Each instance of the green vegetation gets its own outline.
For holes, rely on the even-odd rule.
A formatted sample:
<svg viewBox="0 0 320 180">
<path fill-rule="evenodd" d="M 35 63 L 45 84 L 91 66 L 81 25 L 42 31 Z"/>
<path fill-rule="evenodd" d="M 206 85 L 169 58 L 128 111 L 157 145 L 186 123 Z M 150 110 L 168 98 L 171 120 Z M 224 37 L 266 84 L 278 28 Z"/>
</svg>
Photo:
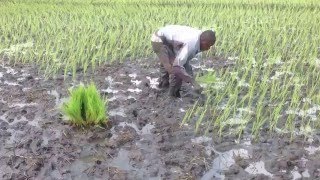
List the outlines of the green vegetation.
<svg viewBox="0 0 320 180">
<path fill-rule="evenodd" d="M 62 110 L 65 116 L 65 118 L 73 124 L 78 126 L 101 125 L 105 124 L 108 120 L 106 114 L 106 102 L 101 98 L 99 93 L 92 82 L 88 87 L 81 85 L 80 86 L 70 90 L 70 98 L 68 102 L 62 105 Z"/>
<path fill-rule="evenodd" d="M 151 50 L 150 41 L 151 32 L 166 24 L 182 24 L 202 28 L 213 27 L 217 33 L 217 43 L 215 49 L 205 54 L 205 60 L 213 56 L 222 56 L 236 63 L 232 68 L 212 72 L 214 82 L 206 88 L 209 98 L 204 106 L 197 104 L 194 108 L 189 110 L 184 122 L 195 120 L 198 129 L 202 126 L 208 129 L 213 128 L 221 135 L 225 132 L 241 135 L 244 129 L 257 136 L 263 127 L 268 129 L 272 132 L 310 133 L 315 128 L 319 128 L 320 94 L 319 90 L 320 48 L 320 3 L 316 0 L 159 0 L 2 0 L 0 7 L 0 54 L 9 57 L 12 61 L 35 62 L 49 75 L 56 73 L 59 69 L 76 72 L 77 66 L 82 66 L 85 71 L 107 61 L 120 61 L 128 58 L 135 60 L 136 58 L 154 56 Z"/>
<path fill-rule="evenodd" d="M 208 130 L 214 128 L 219 135 L 230 134 L 242 135 L 243 131 L 251 132 L 255 137 L 259 137 L 260 129 L 266 129 L 271 132 L 286 133 L 291 133 L 292 137 L 297 134 L 310 134 L 314 128 L 319 128 L 320 123 L 319 118 L 320 106 L 319 97 L 320 33 L 320 26 L 316 22 L 320 20 L 319 5 L 309 6 L 303 2 L 295 4 L 289 3 L 283 3 L 280 9 L 277 5 L 263 4 L 252 6 L 239 6 L 222 9 L 230 13 L 224 13 L 225 17 L 216 16 L 216 20 L 219 37 L 217 51 L 225 55 L 229 53 L 228 60 L 235 61 L 236 66 L 214 72 L 215 82 L 207 87 L 209 99 L 204 106 L 195 105 L 183 122 L 187 122 L 195 118 L 197 131 L 199 127 L 199 122 Z M 225 22 L 217 25 L 222 18 Z"/>
<path fill-rule="evenodd" d="M 199 75 L 196 76 L 196 81 L 201 84 L 205 86 L 209 85 L 213 85 L 217 80 L 216 81 L 215 73 L 213 72 L 209 72 L 201 76 Z"/>
</svg>

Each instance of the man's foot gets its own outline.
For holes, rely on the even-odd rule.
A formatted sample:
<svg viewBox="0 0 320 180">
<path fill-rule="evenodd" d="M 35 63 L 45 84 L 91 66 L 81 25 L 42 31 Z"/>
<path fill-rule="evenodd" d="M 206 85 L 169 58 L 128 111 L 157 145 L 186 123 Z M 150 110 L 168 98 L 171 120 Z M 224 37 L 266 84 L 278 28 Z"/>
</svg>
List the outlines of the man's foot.
<svg viewBox="0 0 320 180">
<path fill-rule="evenodd" d="M 181 98 L 181 96 L 180 91 L 176 91 L 175 97 L 180 98 Z"/>
<path fill-rule="evenodd" d="M 163 80 L 162 82 L 161 80 L 158 86 L 159 89 L 169 88 L 169 81 L 167 80 Z"/>
<path fill-rule="evenodd" d="M 180 90 L 173 87 L 170 87 L 169 90 L 169 94 L 171 97 L 180 98 L 181 98 Z"/>
</svg>

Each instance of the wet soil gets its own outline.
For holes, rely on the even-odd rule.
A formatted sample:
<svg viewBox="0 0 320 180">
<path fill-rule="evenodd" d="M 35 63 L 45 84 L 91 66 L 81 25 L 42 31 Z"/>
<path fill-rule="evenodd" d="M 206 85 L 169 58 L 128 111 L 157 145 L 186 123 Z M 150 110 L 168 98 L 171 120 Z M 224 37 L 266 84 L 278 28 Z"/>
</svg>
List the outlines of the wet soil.
<svg viewBox="0 0 320 180">
<path fill-rule="evenodd" d="M 192 124 L 180 125 L 186 110 L 193 105 L 196 100 L 205 101 L 205 96 L 193 92 L 192 88 L 185 84 L 182 98 L 176 99 L 168 97 L 167 90 L 157 90 L 158 62 L 153 59 L 141 59 L 135 61 L 102 65 L 84 75 L 82 69 L 78 69 L 75 81 L 71 75 L 65 78 L 61 73 L 47 79 L 39 72 L 36 65 L 25 65 L 8 63 L 5 59 L 0 61 L 0 179 L 136 179 L 276 179 L 315 179 L 320 178 L 320 170 L 319 141 L 317 137 L 306 139 L 296 137 L 292 143 L 289 138 L 266 135 L 257 142 L 251 141 L 250 136 L 246 135 L 239 141 L 234 137 L 208 137 L 195 134 Z M 94 127 L 86 129 L 71 126 L 63 120 L 58 107 L 68 99 L 68 89 L 82 82 L 94 81 L 102 94 L 109 98 L 108 111 L 111 127 Z M 206 68 L 228 68 L 233 63 L 219 58 L 196 67 L 195 69 L 198 74 Z"/>
</svg>

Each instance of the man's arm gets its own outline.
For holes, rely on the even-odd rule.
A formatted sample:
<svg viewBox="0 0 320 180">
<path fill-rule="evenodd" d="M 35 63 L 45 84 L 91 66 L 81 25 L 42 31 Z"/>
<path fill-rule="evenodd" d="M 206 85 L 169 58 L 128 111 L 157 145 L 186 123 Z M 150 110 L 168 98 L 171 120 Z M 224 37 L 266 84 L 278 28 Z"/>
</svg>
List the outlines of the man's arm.
<svg viewBox="0 0 320 180">
<path fill-rule="evenodd" d="M 173 66 L 179 66 L 183 67 L 183 66 L 187 61 L 187 59 L 189 56 L 191 48 L 190 50 L 189 45 L 188 43 L 185 43 L 182 47 L 175 59 L 173 63 Z"/>
<path fill-rule="evenodd" d="M 194 82 L 193 81 L 192 77 L 185 71 L 184 65 L 187 61 L 191 51 L 192 51 L 190 48 L 188 43 L 185 43 L 176 57 L 173 63 L 173 74 L 179 77 L 184 81 L 190 83 Z"/>
</svg>

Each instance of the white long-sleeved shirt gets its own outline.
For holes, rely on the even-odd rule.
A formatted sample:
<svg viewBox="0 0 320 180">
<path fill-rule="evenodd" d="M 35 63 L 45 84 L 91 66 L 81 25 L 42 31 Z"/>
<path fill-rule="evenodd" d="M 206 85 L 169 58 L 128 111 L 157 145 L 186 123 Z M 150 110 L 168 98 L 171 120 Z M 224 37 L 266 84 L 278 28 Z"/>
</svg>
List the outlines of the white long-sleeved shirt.
<svg viewBox="0 0 320 180">
<path fill-rule="evenodd" d="M 157 31 L 155 35 L 164 37 L 168 43 L 172 45 L 174 53 L 176 54 L 176 57 L 173 63 L 173 66 L 183 66 L 187 61 L 191 59 L 200 52 L 200 35 L 202 32 L 201 30 L 187 26 L 177 25 L 167 25 Z M 152 36 L 152 41 L 156 42 L 160 42 L 162 41 L 155 36 Z"/>
</svg>

